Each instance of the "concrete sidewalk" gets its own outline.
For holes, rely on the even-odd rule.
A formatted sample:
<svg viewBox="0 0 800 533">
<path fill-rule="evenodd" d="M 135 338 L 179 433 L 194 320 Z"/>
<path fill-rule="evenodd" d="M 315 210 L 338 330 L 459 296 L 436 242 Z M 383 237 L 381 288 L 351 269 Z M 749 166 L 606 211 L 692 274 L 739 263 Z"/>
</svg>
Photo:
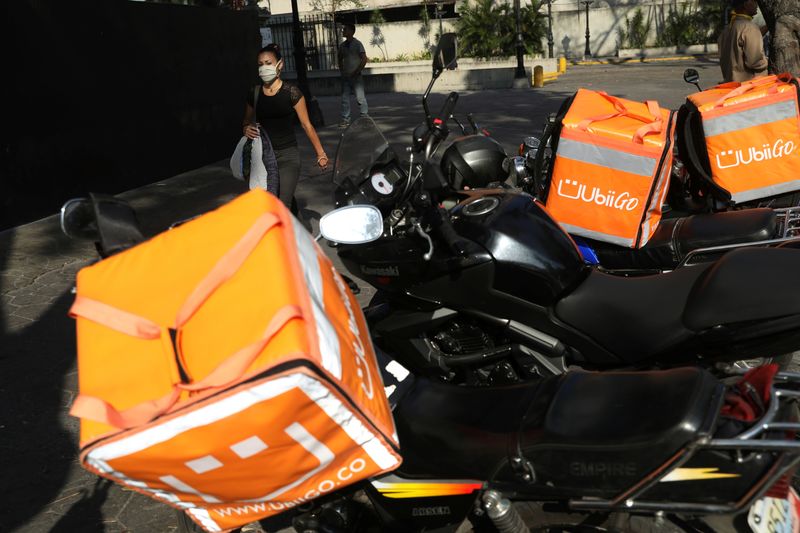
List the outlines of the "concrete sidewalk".
<svg viewBox="0 0 800 533">
<path fill-rule="evenodd" d="M 175 514 L 167 506 L 100 480 L 80 468 L 76 460 L 78 423 L 66 413 L 77 391 L 74 324 L 66 315 L 72 300 L 70 291 L 77 271 L 98 258 L 91 244 L 71 242 L 61 235 L 55 216 L 0 233 L 0 396 L 0 466 L 3 500 L 0 506 L 0 531 L 137 532 L 168 531 L 176 529 Z M 682 70 L 689 66 L 699 69 L 708 86 L 720 76 L 715 62 L 695 62 L 573 67 L 555 83 L 538 90 L 495 90 L 463 94 L 456 109 L 459 118 L 472 111 L 477 121 L 501 141 L 509 153 L 515 152 L 522 136 L 539 133 L 547 114 L 556 110 L 564 98 L 583 85 L 628 98 L 656 98 L 666 107 L 676 108 L 691 90 L 681 79 Z M 122 194 L 136 209 L 147 235 L 163 230 L 173 222 L 213 209 L 244 191 L 244 185 L 232 178 L 224 161 Z M 412 128 L 423 119 L 419 95 L 403 94 L 368 95 L 371 114 L 399 152 L 410 143 Z M 298 132 L 304 169 L 297 194 L 303 217 L 315 230 L 320 216 L 332 208 L 330 172 L 321 173 L 313 168 L 314 156 L 306 139 Z M 319 99 L 329 126 L 318 130 L 324 146 L 333 159 L 341 132 L 337 127 L 339 98 L 331 97 Z M 432 96 L 431 109 L 438 109 L 445 95 Z M 372 292 L 365 288 L 359 298 L 364 303 Z M 335 257 L 334 248 L 325 249 Z"/>
</svg>

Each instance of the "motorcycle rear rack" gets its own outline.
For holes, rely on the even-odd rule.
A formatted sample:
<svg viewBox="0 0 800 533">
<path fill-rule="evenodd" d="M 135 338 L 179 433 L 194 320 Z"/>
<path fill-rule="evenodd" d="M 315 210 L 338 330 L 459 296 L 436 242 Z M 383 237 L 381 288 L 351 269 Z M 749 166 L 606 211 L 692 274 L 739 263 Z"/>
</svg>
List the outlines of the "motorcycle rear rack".
<svg viewBox="0 0 800 533">
<path fill-rule="evenodd" d="M 777 216 L 781 235 L 785 238 L 793 238 L 800 237 L 800 207 L 792 207 L 790 208 L 781 208 L 773 209 Z"/>
<path fill-rule="evenodd" d="M 749 428 L 733 438 L 716 438 L 701 436 L 676 454 L 653 472 L 635 485 L 612 499 L 592 499 L 570 500 L 568 505 L 573 509 L 583 511 L 604 511 L 619 510 L 629 512 L 659 512 L 690 514 L 720 514 L 736 512 L 748 507 L 800 462 L 800 440 L 790 439 L 765 438 L 768 431 L 800 431 L 800 422 L 789 422 L 777 420 L 781 407 L 791 402 L 800 400 L 800 390 L 788 387 L 800 385 L 800 373 L 783 372 L 777 374 L 771 390 L 771 401 L 764 415 Z M 669 474 L 684 464 L 700 450 L 730 451 L 740 454 L 747 452 L 766 452 L 781 453 L 766 475 L 738 501 L 726 504 L 711 504 L 691 502 L 655 500 L 649 501 L 645 500 L 647 493 Z"/>
</svg>

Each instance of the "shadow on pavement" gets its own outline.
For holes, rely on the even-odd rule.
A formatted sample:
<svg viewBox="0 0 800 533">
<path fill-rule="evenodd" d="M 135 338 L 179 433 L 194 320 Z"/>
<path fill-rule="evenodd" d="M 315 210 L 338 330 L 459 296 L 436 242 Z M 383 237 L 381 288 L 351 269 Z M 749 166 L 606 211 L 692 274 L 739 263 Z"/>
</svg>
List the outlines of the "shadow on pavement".
<svg viewBox="0 0 800 533">
<path fill-rule="evenodd" d="M 104 520 L 101 509 L 107 497 L 111 481 L 99 477 L 91 489 L 82 489 L 82 498 L 70 508 L 68 512 L 61 517 L 51 530 L 51 533 L 73 533 L 79 531 L 87 533 L 96 532 L 101 533 L 105 531 Z"/>
<path fill-rule="evenodd" d="M 66 315 L 73 298 L 66 289 L 38 319 L 29 326 L 4 337 L 2 341 L 1 373 L 3 402 L 0 406 L 0 425 L 3 436 L 0 469 L 3 473 L 0 488 L 5 500 L 0 516 L 0 530 L 9 531 L 22 525 L 59 494 L 76 455 L 77 422 L 68 418 L 64 409 L 72 400 L 72 394 L 65 389 L 76 388 L 77 377 L 74 372 L 75 354 L 75 337 L 74 324 Z"/>
</svg>

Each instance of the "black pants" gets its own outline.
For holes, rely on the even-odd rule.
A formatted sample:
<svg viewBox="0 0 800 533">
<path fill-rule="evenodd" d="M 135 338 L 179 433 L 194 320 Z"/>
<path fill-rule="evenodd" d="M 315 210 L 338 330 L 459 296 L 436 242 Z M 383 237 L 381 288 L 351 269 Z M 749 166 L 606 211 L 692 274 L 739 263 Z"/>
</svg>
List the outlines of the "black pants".
<svg viewBox="0 0 800 533">
<path fill-rule="evenodd" d="M 280 200 L 296 214 L 297 208 L 294 196 L 299 178 L 300 166 L 300 160 L 298 146 L 293 146 L 275 151 L 280 177 L 280 183 L 279 196 Z"/>
</svg>

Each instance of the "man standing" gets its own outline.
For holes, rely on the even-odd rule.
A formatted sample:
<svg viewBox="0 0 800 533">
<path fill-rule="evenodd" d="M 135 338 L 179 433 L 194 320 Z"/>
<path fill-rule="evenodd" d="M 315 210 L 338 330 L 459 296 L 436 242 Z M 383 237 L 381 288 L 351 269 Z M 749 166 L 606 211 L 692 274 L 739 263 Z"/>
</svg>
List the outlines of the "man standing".
<svg viewBox="0 0 800 533">
<path fill-rule="evenodd" d="M 351 116 L 350 103 L 350 93 L 354 91 L 359 107 L 361 116 L 368 116 L 368 107 L 364 90 L 364 82 L 361 73 L 367 62 L 367 58 L 364 47 L 360 41 L 354 38 L 355 28 L 354 24 L 344 24 L 343 32 L 344 42 L 339 45 L 338 56 L 340 69 L 342 76 L 342 99 L 340 128 L 349 126 Z"/>
<path fill-rule="evenodd" d="M 731 0 L 733 10 L 729 26 L 725 28 L 720 36 L 719 44 L 720 66 L 725 82 L 743 82 L 766 74 L 768 63 L 764 53 L 763 36 L 767 27 L 759 28 L 752 20 L 758 10 L 756 0 Z"/>
</svg>

